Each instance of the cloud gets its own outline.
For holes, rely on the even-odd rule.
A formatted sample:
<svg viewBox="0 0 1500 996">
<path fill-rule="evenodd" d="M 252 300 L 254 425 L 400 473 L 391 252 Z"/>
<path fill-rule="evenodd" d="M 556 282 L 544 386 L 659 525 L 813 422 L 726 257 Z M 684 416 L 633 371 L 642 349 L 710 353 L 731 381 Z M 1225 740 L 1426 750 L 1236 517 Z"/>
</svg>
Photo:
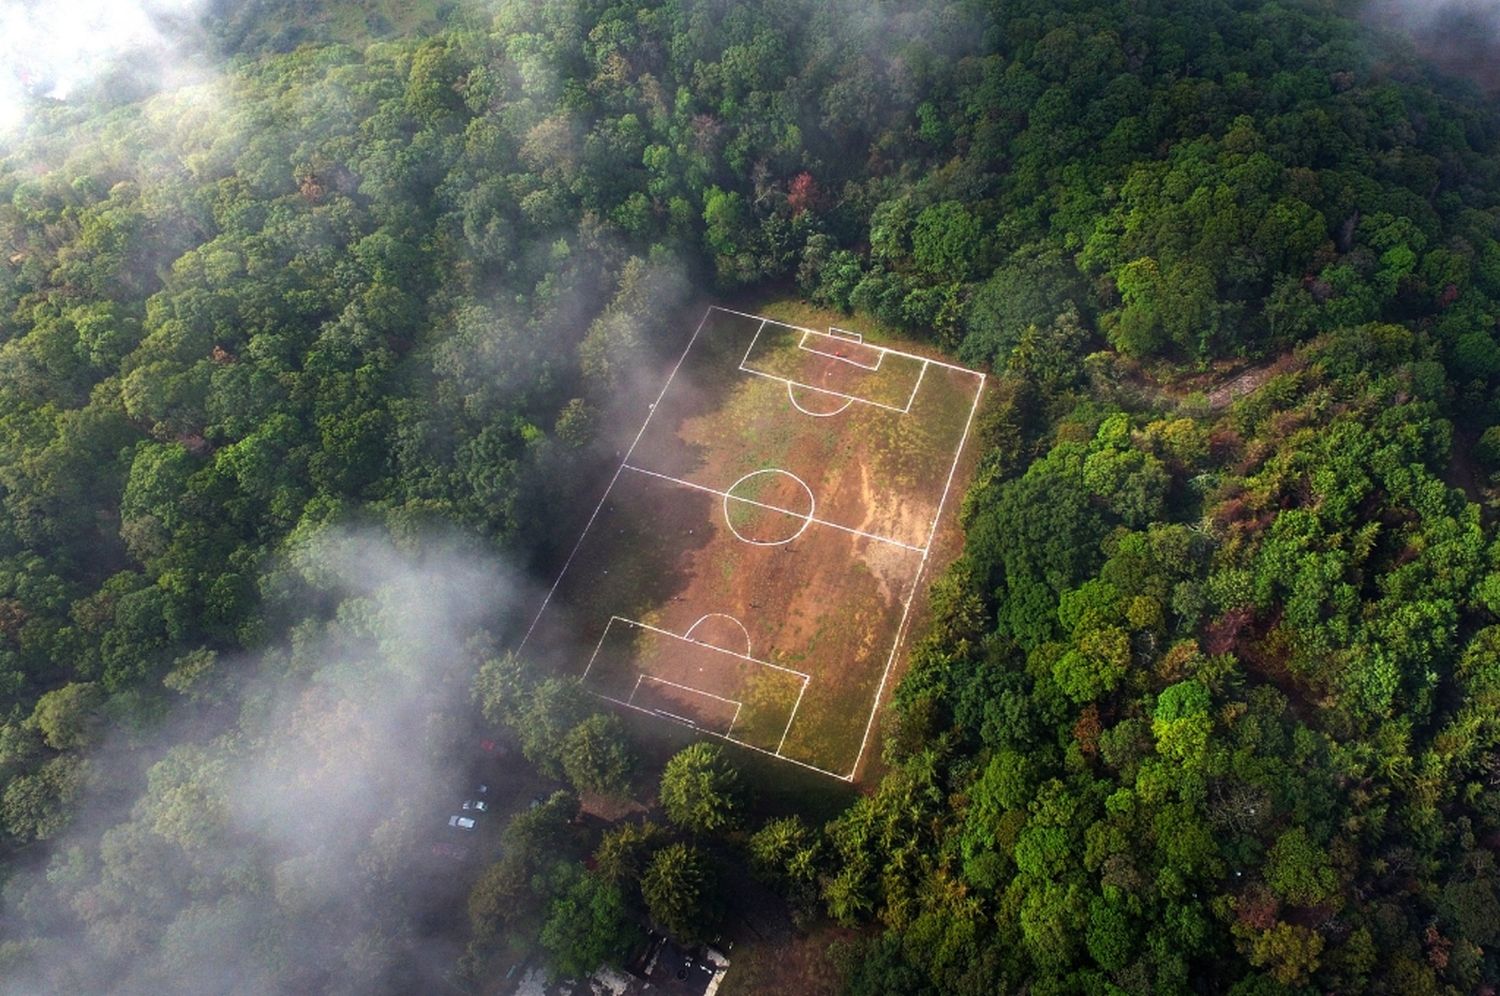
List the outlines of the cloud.
<svg viewBox="0 0 1500 996">
<path fill-rule="evenodd" d="M 1500 64 L 1496 61 L 1500 50 L 1500 0 L 1368 0 L 1360 14 L 1367 23 L 1408 36 L 1419 54 L 1449 74 L 1468 78 L 1490 93 L 1500 91 Z"/>
<path fill-rule="evenodd" d="M 1367 6 L 1367 13 L 1387 17 L 1412 25 L 1425 25 L 1456 17 L 1478 17 L 1492 20 L 1500 10 L 1500 0 L 1370 0 Z"/>
<path fill-rule="evenodd" d="M 125 67 L 134 79 L 158 87 L 191 75 L 191 60 L 199 38 L 199 18 L 207 0 L 0 0 L 0 136 L 12 132 L 26 121 L 30 107 L 39 100 L 66 100 L 106 73 Z"/>
<path fill-rule="evenodd" d="M 264 581 L 272 614 L 285 614 L 288 634 L 257 656 L 218 660 L 196 706 L 180 708 L 149 736 L 121 732 L 93 750 L 94 788 L 77 806 L 78 821 L 6 887 L 0 919 L 28 929 L 8 931 L 24 951 L 18 965 L 0 948 L 0 995 L 107 991 L 123 993 L 396 992 L 436 990 L 462 951 L 451 928 L 462 917 L 467 868 L 433 852 L 433 845 L 463 837 L 445 826 L 474 777 L 468 687 L 477 659 L 490 649 L 481 634 L 534 603 L 535 592 L 493 559 L 438 539 L 398 548 L 385 535 L 331 530 L 298 542 Z M 427 933 L 434 911 L 447 927 Z"/>
</svg>

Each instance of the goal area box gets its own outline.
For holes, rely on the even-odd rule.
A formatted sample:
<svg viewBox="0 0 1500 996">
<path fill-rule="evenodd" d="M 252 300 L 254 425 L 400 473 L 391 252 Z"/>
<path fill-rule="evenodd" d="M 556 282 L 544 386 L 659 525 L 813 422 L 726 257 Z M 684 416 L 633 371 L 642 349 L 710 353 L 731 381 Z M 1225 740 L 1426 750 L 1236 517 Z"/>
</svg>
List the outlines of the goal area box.
<svg viewBox="0 0 1500 996">
<path fill-rule="evenodd" d="M 943 361 L 873 344 L 844 329 L 808 329 L 714 306 L 707 311 L 656 399 L 522 642 L 523 653 L 547 667 L 581 676 L 584 688 L 624 708 L 694 729 L 841 779 L 853 779 L 865 750 L 977 409 L 985 380 L 981 374 Z"/>
</svg>

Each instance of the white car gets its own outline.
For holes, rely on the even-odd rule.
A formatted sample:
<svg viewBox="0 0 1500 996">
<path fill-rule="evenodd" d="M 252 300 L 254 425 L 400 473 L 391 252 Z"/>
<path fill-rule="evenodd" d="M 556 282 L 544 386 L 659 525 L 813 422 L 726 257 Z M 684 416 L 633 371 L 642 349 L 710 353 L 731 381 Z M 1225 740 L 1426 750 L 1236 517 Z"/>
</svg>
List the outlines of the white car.
<svg viewBox="0 0 1500 996">
<path fill-rule="evenodd" d="M 488 811 L 488 804 L 483 800 L 465 801 L 462 805 L 462 810 L 482 813 Z"/>
<path fill-rule="evenodd" d="M 469 831 L 473 830 L 476 824 L 473 818 L 466 817 L 459 815 L 452 815 L 448 822 L 449 826 Z"/>
</svg>

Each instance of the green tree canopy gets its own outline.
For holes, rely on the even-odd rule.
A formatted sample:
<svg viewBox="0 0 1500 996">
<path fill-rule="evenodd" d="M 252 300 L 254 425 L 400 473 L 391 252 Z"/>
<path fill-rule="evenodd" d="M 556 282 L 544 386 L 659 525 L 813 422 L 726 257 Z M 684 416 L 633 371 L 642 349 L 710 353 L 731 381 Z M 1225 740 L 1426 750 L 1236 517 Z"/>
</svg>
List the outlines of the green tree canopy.
<svg viewBox="0 0 1500 996">
<path fill-rule="evenodd" d="M 731 830 L 739 825 L 744 802 L 739 777 L 720 747 L 701 741 L 683 750 L 667 762 L 661 778 L 660 798 L 669 820 L 681 827 L 696 834 L 710 834 Z"/>
<path fill-rule="evenodd" d="M 714 891 L 714 881 L 706 856 L 692 845 L 676 843 L 665 846 L 653 856 L 641 877 L 641 888 L 648 912 L 653 920 L 675 939 L 689 944 L 701 941 L 709 937 L 715 927 L 718 913 Z"/>
</svg>

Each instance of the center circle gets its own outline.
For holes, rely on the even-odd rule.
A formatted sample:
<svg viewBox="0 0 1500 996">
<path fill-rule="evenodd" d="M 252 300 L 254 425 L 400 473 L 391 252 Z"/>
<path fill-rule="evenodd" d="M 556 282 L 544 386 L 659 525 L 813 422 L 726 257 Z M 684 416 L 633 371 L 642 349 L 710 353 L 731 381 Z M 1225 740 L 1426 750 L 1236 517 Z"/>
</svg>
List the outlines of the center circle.
<svg viewBox="0 0 1500 996">
<path fill-rule="evenodd" d="M 808 485 L 792 473 L 776 468 L 767 468 L 744 475 L 728 489 L 723 498 L 725 521 L 731 532 L 741 541 L 760 546 L 774 546 L 789 542 L 801 535 L 812 521 L 815 510 L 815 499 Z"/>
</svg>

